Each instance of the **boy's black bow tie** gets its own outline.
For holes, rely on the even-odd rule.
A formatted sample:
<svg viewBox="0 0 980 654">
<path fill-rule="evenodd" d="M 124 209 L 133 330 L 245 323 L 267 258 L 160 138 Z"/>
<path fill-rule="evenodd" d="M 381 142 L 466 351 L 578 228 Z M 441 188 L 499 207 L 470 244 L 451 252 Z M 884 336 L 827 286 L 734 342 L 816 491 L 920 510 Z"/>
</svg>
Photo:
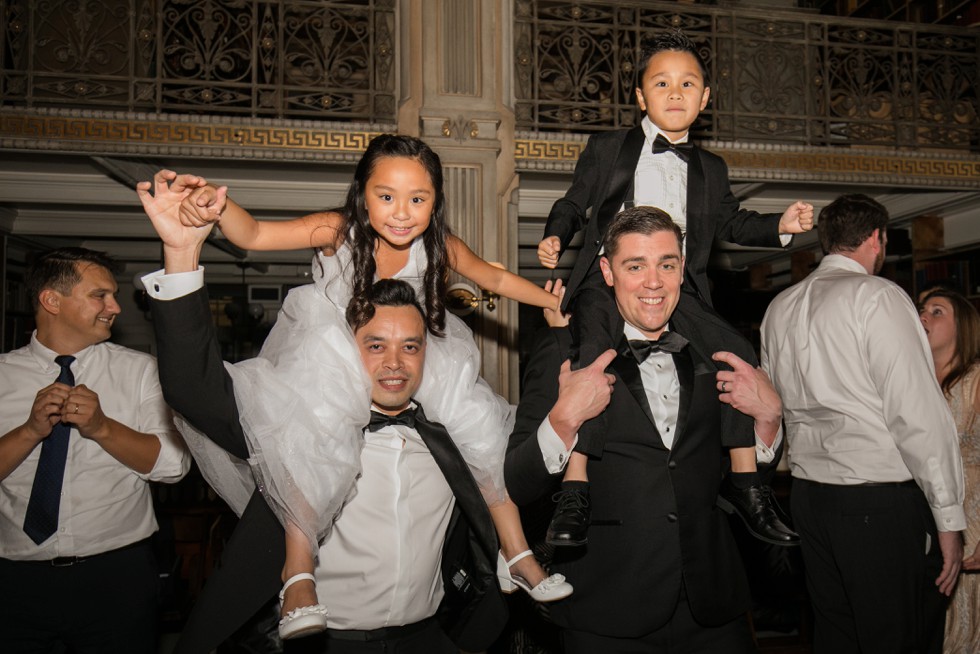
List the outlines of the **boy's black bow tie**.
<svg viewBox="0 0 980 654">
<path fill-rule="evenodd" d="M 688 343 L 687 339 L 675 332 L 666 331 L 661 334 L 659 339 L 654 341 L 642 339 L 632 339 L 628 342 L 630 350 L 638 363 L 643 363 L 652 352 L 680 353 Z"/>
<path fill-rule="evenodd" d="M 694 147 L 692 143 L 688 142 L 675 144 L 670 142 L 663 134 L 658 134 L 654 141 L 652 150 L 653 154 L 657 154 L 669 151 L 674 152 L 683 162 L 688 162 Z"/>
</svg>

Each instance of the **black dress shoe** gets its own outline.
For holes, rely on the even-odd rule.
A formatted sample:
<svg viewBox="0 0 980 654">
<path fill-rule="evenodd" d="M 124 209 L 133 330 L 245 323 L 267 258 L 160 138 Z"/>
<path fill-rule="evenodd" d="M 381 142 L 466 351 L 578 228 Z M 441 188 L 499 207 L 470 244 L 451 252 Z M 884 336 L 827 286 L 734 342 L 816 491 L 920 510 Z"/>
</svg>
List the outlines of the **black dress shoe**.
<svg viewBox="0 0 980 654">
<path fill-rule="evenodd" d="M 717 501 L 718 506 L 727 512 L 736 514 L 745 524 L 749 531 L 755 538 L 774 545 L 787 546 L 799 546 L 799 536 L 780 517 L 780 511 L 769 486 L 755 485 L 742 489 L 736 488 L 726 476 Z"/>
<path fill-rule="evenodd" d="M 561 490 L 552 497 L 558 503 L 546 534 L 546 544 L 554 546 L 580 546 L 586 544 L 588 527 L 590 523 L 590 510 L 589 493 L 586 489 Z"/>
</svg>

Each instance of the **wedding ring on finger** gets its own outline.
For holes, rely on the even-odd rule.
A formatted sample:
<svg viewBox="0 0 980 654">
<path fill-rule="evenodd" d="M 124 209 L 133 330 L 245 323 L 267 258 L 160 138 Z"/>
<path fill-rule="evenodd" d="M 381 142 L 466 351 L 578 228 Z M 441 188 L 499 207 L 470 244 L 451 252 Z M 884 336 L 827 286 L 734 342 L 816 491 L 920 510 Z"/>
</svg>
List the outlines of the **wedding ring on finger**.
<svg viewBox="0 0 980 654">
<path fill-rule="evenodd" d="M 721 384 L 721 390 L 723 393 L 727 392 L 727 382 L 723 381 Z"/>
<path fill-rule="evenodd" d="M 79 413 L 79 405 L 76 403 L 74 406 L 74 408 L 73 413 L 75 414 Z"/>
</svg>

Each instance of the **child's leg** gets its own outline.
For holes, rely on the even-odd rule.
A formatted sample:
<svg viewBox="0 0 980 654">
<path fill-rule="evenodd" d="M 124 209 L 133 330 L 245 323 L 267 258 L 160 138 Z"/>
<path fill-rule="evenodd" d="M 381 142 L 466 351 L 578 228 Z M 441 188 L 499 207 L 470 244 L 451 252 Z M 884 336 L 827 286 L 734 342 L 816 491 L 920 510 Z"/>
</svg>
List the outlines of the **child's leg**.
<svg viewBox="0 0 980 654">
<path fill-rule="evenodd" d="M 588 457 L 580 452 L 573 451 L 570 456 L 563 478 L 563 482 L 577 481 L 584 482 L 588 482 L 587 469 L 587 463 Z"/>
<path fill-rule="evenodd" d="M 782 545 L 798 545 L 798 536 L 783 520 L 770 488 L 763 483 L 757 471 L 755 444 L 754 419 L 723 403 L 719 408 L 721 444 L 730 450 L 731 473 L 727 475 L 720 488 L 718 504 L 726 511 L 737 513 L 753 536 L 768 543 Z M 702 357 L 708 358 L 716 351 L 731 351 L 753 366 L 758 366 L 758 360 L 752 345 L 733 327 L 704 302 L 691 294 L 682 292 L 677 309 L 671 319 L 672 326 L 698 346 Z"/>
<path fill-rule="evenodd" d="M 289 523 L 285 530 L 285 561 L 282 573 L 283 582 L 300 573 L 313 573 L 314 563 L 310 548 L 309 540 L 296 525 Z M 316 592 L 315 583 L 309 580 L 302 580 L 294 583 L 284 591 L 281 610 L 281 616 L 285 616 L 292 610 L 306 606 L 312 606 L 318 603 Z"/>
<path fill-rule="evenodd" d="M 757 468 L 756 455 L 754 447 L 734 447 L 730 449 L 731 468 L 731 472 L 737 474 L 757 474 Z"/>
<path fill-rule="evenodd" d="M 556 546 L 573 546 L 586 544 L 590 518 L 588 478 L 586 469 L 587 455 L 601 456 L 607 431 L 604 413 L 582 424 L 575 451 L 570 455 L 560 491 L 556 496 L 556 509 L 547 532 L 546 543 Z M 573 369 L 588 366 L 603 352 L 616 346 L 622 337 L 622 319 L 609 290 L 596 270 L 587 277 L 573 299 L 570 327 L 574 359 Z"/>
<path fill-rule="evenodd" d="M 504 575 L 510 582 L 516 580 L 526 582 L 526 589 L 536 601 L 552 601 L 566 597 L 572 592 L 572 588 L 561 575 L 548 575 L 533 555 L 529 555 L 517 560 L 505 571 L 498 569 L 498 576 Z M 508 496 L 505 501 L 489 507 L 500 543 L 503 565 L 530 549 L 523 531 L 519 510 Z"/>
</svg>

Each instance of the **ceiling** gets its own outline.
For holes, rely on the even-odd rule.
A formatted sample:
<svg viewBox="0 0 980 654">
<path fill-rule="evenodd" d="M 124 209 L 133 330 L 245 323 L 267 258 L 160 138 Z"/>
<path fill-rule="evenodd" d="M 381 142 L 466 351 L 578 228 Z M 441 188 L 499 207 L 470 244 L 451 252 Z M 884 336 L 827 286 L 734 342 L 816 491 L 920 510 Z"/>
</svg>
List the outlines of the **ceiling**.
<svg viewBox="0 0 980 654">
<path fill-rule="evenodd" d="M 105 166 L 89 156 L 54 153 L 0 152 L 0 228 L 12 235 L 14 241 L 37 249 L 73 243 L 108 252 L 126 264 L 129 274 L 157 268 L 162 258 L 159 243 L 134 191 L 116 180 Z M 261 219 L 283 219 L 342 204 L 353 166 L 335 164 L 247 162 L 238 160 L 162 159 L 125 162 L 143 177 L 161 166 L 197 174 L 229 187 L 233 198 Z M 913 218 L 926 214 L 944 217 L 945 247 L 951 251 L 980 246 L 980 187 L 975 191 L 943 191 L 881 186 L 874 187 L 778 182 L 733 184 L 733 191 L 744 207 L 763 212 L 781 212 L 798 198 L 813 203 L 817 211 L 843 192 L 863 192 L 876 198 L 888 208 L 895 228 L 906 226 Z M 241 258 L 212 245 L 202 254 L 212 282 L 241 282 L 243 271 L 251 283 L 296 284 L 308 280 L 310 252 L 246 252 Z M 519 273 L 541 284 L 551 273 L 538 266 L 536 250 L 550 206 L 567 190 L 570 174 L 523 173 L 519 195 Z M 787 250 L 770 250 L 718 244 L 712 264 L 726 270 L 740 270 L 760 261 L 771 264 L 774 272 L 789 268 Z M 815 233 L 797 238 L 789 250 L 816 247 Z M 565 256 L 559 266 L 568 269 L 574 259 Z"/>
</svg>

